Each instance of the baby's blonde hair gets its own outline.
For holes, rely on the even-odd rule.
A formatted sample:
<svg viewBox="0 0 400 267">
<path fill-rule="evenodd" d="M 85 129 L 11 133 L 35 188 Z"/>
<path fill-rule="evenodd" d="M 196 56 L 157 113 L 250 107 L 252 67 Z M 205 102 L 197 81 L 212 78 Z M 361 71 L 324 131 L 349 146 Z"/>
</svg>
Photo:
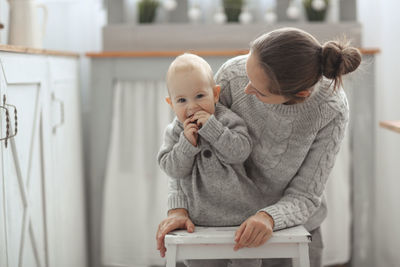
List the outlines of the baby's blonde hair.
<svg viewBox="0 0 400 267">
<path fill-rule="evenodd" d="M 170 92 L 170 86 L 169 88 L 171 77 L 178 72 L 183 71 L 202 70 L 207 77 L 210 83 L 211 87 L 215 87 L 215 82 L 213 76 L 213 72 L 210 66 L 202 57 L 189 53 L 185 53 L 175 58 L 175 59 L 170 65 L 167 72 L 166 79 L 167 87 Z"/>
</svg>

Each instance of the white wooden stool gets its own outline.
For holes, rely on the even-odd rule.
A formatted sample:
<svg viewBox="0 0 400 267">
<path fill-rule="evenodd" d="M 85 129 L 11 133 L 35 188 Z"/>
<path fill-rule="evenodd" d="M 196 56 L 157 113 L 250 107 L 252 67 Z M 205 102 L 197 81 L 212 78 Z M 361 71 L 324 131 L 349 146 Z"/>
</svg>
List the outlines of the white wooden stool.
<svg viewBox="0 0 400 267">
<path fill-rule="evenodd" d="M 270 240 L 260 247 L 252 248 L 242 248 L 237 251 L 232 250 L 235 244 L 234 237 L 236 231 L 239 227 L 199 227 L 197 226 L 194 233 L 189 233 L 185 230 L 179 230 L 173 231 L 165 236 L 165 244 L 167 249 L 166 256 L 166 267 L 176 267 L 176 261 L 190 259 L 235 259 L 258 258 L 292 258 L 292 264 L 296 267 L 310 267 L 309 261 L 308 244 L 311 240 L 311 234 L 302 226 L 298 226 L 274 232 Z"/>
</svg>

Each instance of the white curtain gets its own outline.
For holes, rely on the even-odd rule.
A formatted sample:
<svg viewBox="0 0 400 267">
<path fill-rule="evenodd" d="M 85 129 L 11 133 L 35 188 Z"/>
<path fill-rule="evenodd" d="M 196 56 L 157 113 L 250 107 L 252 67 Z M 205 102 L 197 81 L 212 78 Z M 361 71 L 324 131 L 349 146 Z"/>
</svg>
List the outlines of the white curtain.
<svg viewBox="0 0 400 267">
<path fill-rule="evenodd" d="M 114 94 L 114 107 L 113 118 L 105 181 L 102 238 L 102 264 L 109 266 L 144 266 L 164 263 L 156 249 L 155 235 L 158 224 L 166 215 L 167 209 L 167 177 L 160 171 L 156 159 L 156 155 L 161 144 L 164 129 L 172 119 L 170 108 L 165 99 L 167 92 L 164 82 L 145 81 L 141 82 L 121 81 L 116 83 Z"/>
<path fill-rule="evenodd" d="M 122 81 L 116 83 L 114 93 L 114 104 L 113 119 L 105 183 L 102 240 L 102 261 L 105 266 L 146 266 L 164 263 L 156 250 L 155 235 L 158 224 L 166 215 L 167 189 L 167 177 L 160 170 L 156 161 L 156 154 L 160 146 L 165 127 L 173 118 L 169 105 L 164 101 L 167 93 L 164 82 L 142 82 Z M 350 203 L 350 158 L 348 133 L 346 135 L 330 177 L 325 191 L 328 205 L 328 217 L 321 226 L 325 248 L 323 258 L 324 265 L 329 265 L 347 262 L 350 258 L 350 228 L 351 224 Z"/>
<path fill-rule="evenodd" d="M 350 169 L 351 163 L 350 154 L 349 131 L 347 131 L 343 140 L 342 145 L 331 173 L 325 190 L 325 194 L 327 201 L 328 215 L 324 222 L 322 223 L 321 228 L 324 245 L 323 258 L 323 266 L 346 263 L 350 260 L 351 250 L 351 223 L 350 176 Z"/>
</svg>

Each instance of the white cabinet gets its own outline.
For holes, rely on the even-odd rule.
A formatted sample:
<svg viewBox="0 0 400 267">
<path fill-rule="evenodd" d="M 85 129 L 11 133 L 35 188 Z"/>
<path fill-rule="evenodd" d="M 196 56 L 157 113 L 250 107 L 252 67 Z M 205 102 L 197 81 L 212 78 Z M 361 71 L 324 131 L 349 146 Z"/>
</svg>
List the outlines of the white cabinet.
<svg viewBox="0 0 400 267">
<path fill-rule="evenodd" d="M 13 267 L 22 266 L 87 266 L 86 245 L 84 187 L 81 145 L 78 90 L 78 67 L 76 58 L 6 53 L 0 53 L 1 103 L 4 107 L 3 97 L 17 109 L 17 135 L 6 142 L 1 141 L 2 167 L 1 178 L 0 237 L 1 266 Z M 5 105 L 9 112 L 10 135 L 15 132 L 15 124 L 14 107 Z M 1 127 L 2 137 L 5 136 L 6 116 L 3 108 L 1 115 Z"/>
</svg>

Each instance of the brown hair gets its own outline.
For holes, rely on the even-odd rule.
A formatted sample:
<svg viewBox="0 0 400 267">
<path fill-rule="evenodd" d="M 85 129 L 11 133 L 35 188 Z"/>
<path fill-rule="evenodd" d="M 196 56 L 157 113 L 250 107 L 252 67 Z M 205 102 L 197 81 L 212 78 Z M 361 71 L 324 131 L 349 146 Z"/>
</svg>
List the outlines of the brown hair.
<svg viewBox="0 0 400 267">
<path fill-rule="evenodd" d="M 357 69 L 361 62 L 361 55 L 358 49 L 349 46 L 349 42 L 331 41 L 327 42 L 322 46 L 313 36 L 306 32 L 295 28 L 282 28 L 262 35 L 252 42 L 250 51 L 257 56 L 261 66 L 272 82 L 269 89 L 272 93 L 285 96 L 291 99 L 298 99 L 296 93 L 311 88 L 324 76 L 332 80 L 334 84 L 334 90 L 342 85 L 342 75 L 349 73 Z"/>
</svg>

